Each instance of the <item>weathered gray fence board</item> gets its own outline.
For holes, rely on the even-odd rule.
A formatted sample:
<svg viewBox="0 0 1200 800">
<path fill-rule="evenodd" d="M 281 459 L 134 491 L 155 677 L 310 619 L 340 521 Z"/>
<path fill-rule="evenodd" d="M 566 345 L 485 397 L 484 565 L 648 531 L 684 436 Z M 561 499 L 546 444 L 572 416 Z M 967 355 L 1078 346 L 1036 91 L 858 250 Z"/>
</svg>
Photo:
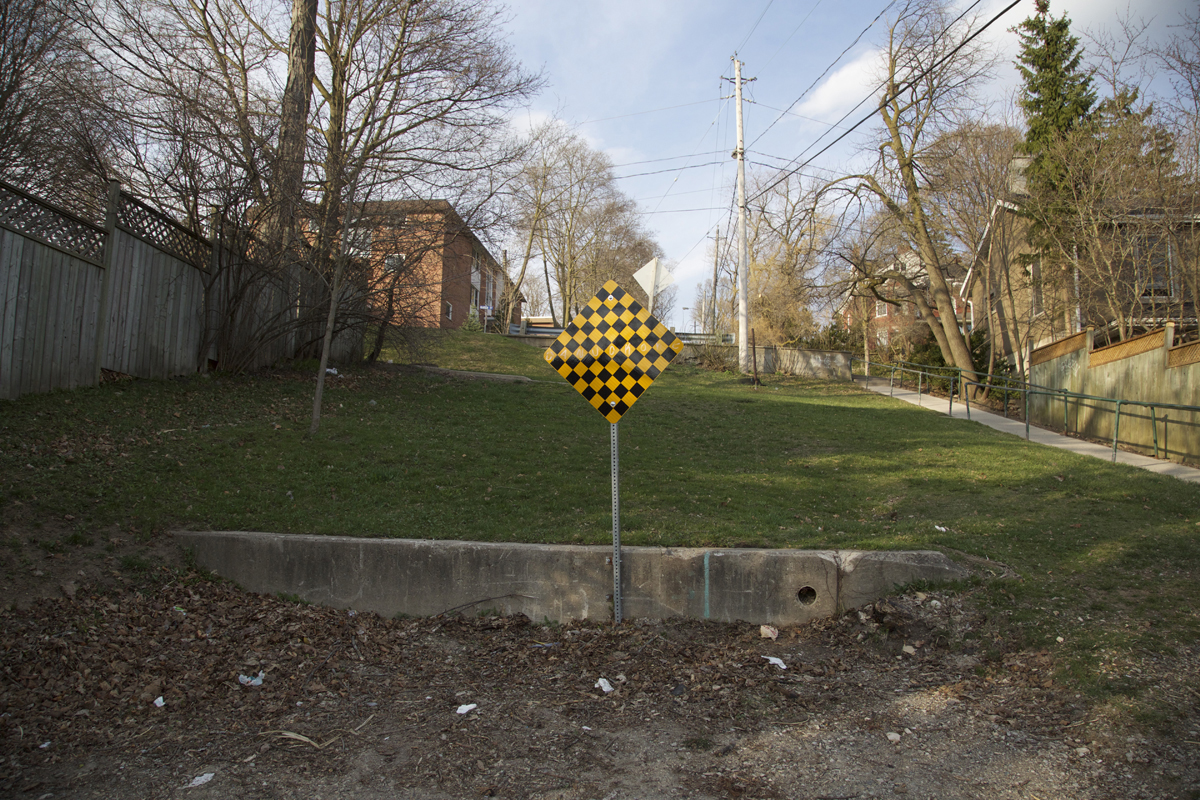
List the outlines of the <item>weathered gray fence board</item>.
<svg viewBox="0 0 1200 800">
<path fill-rule="evenodd" d="M 202 300 L 203 280 L 199 269 L 136 238 L 121 228 L 114 232 L 115 248 L 112 259 L 111 296 L 108 340 L 105 345 L 105 368 L 141 377 L 162 378 L 195 372 L 200 341 L 203 336 Z"/>
<path fill-rule="evenodd" d="M 319 350 L 328 298 L 321 278 L 296 267 L 277 275 L 238 261 L 238 249 L 213 245 L 112 186 L 105 229 L 5 184 L 0 184 L 11 212 L 0 225 L 0 398 L 96 383 L 99 367 L 140 377 L 164 377 L 192 373 L 207 366 L 209 357 L 249 370 Z M 341 332 L 333 341 L 332 360 L 355 360 L 362 355 L 362 326 Z M 346 297 L 355 301 L 354 289 L 345 287 Z"/>
<path fill-rule="evenodd" d="M 0 343 L 13 341 L 15 332 L 17 281 L 15 270 L 0 267 Z M 0 398 L 15 396 L 9 393 L 12 385 L 13 353 L 11 347 L 0 346 Z M 21 241 L 19 237 L 0 227 L 0 265 L 11 264 L 14 245 Z"/>
<path fill-rule="evenodd" d="M 89 371 L 94 371 L 94 356 L 87 353 L 92 346 L 84 322 L 93 315 L 90 308 L 97 301 L 99 268 L 90 262 L 4 228 L 0 233 L 0 398 L 14 398 L 26 393 L 73 387 L 93 381 Z"/>
</svg>

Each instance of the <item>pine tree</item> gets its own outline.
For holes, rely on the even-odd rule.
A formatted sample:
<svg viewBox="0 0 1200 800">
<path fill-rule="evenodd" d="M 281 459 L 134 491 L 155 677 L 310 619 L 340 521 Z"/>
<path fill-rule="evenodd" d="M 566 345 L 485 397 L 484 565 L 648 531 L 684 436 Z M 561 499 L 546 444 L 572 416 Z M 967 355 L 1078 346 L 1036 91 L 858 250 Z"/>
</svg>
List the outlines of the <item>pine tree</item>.
<svg viewBox="0 0 1200 800">
<path fill-rule="evenodd" d="M 1036 15 L 1023 21 L 1016 30 L 1022 42 L 1017 67 L 1025 83 L 1019 101 L 1028 125 L 1025 140 L 1019 150 L 1034 158 L 1026 173 L 1031 190 L 1054 190 L 1061 177 L 1061 171 L 1046 154 L 1047 145 L 1087 122 L 1096 98 L 1089 76 L 1079 70 L 1083 55 L 1078 38 L 1070 34 L 1070 21 L 1065 14 L 1057 20 L 1050 16 L 1048 0 L 1036 0 Z"/>
</svg>

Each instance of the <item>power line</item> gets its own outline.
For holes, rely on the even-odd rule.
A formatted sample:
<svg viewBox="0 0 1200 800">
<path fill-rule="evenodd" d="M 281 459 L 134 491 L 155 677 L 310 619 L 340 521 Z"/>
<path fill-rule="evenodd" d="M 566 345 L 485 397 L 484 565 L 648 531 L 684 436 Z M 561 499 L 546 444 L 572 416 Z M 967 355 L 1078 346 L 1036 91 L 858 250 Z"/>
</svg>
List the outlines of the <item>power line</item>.
<svg viewBox="0 0 1200 800">
<path fill-rule="evenodd" d="M 765 62 L 760 71 L 765 70 L 783 50 L 786 45 L 791 39 L 807 21 L 820 5 L 823 0 L 817 0 L 804 17 L 784 40 L 772 56 Z"/>
<path fill-rule="evenodd" d="M 735 53 L 740 50 L 745 45 L 756 29 L 773 3 L 773 0 L 769 0 L 754 24 L 739 45 L 735 49 Z"/>
<path fill-rule="evenodd" d="M 654 109 L 636 112 L 604 118 L 590 119 L 579 123 L 579 125 L 583 125 L 643 115 L 692 106 L 706 104 L 712 101 L 698 101 Z"/>
<path fill-rule="evenodd" d="M 716 165 L 724 164 L 725 160 L 717 160 L 700 164 L 686 165 L 658 170 L 619 176 L 613 176 L 618 180 L 627 178 L 647 176 L 675 172 L 680 172 L 684 170 L 693 169 Z"/>
<path fill-rule="evenodd" d="M 766 104 L 759 101 L 754 101 L 756 105 L 772 110 L 778 111 L 782 115 L 786 115 L 793 116 L 811 122 L 828 127 L 837 127 L 835 123 L 830 123 L 824 120 L 814 118 L 791 111 L 788 109 L 781 109 Z M 755 141 L 762 137 L 760 136 Z"/>
<path fill-rule="evenodd" d="M 686 158 L 691 158 L 700 155 L 713 155 L 724 152 L 724 150 L 715 150 L 702 153 L 695 153 L 688 155 L 675 156 L 624 163 L 612 165 L 614 169 L 644 164 L 655 163 Z"/>
<path fill-rule="evenodd" d="M 644 215 L 658 214 L 677 213 L 699 212 L 708 211 L 722 210 L 724 206 L 719 206 L 717 207 L 682 209 L 673 209 L 646 211 L 640 211 L 637 213 Z"/>
<path fill-rule="evenodd" d="M 1022 0 L 1011 0 L 1013 1 L 976 31 L 972 33 L 939 60 L 897 88 L 897 95 L 902 91 L 910 88 L 935 69 L 939 67 L 1018 4 Z M 786 171 L 777 179 L 761 190 L 747 202 L 757 199 L 809 164 L 877 114 L 882 106 L 879 106 L 861 119 L 808 159 L 791 170 Z M 838 121 L 838 125 L 874 96 L 874 92 L 858 103 Z M 977 0 L 957 19 L 960 19 L 982 0 Z M 807 152 L 816 142 L 796 157 L 793 162 L 803 156 Z"/>
<path fill-rule="evenodd" d="M 780 116 L 770 123 L 764 131 L 750 143 L 751 147 L 767 133 L 787 113 L 807 95 L 829 72 L 845 55 L 848 51 L 856 45 L 861 39 L 895 3 L 897 0 L 891 0 L 876 16 L 855 38 L 825 69 L 788 107 Z"/>
</svg>

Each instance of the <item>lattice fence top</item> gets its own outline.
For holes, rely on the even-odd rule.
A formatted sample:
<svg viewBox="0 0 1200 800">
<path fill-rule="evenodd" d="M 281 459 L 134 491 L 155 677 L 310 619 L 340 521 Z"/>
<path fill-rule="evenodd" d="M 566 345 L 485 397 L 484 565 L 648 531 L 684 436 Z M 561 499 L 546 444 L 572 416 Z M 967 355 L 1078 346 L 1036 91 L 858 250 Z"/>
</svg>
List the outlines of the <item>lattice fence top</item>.
<svg viewBox="0 0 1200 800">
<path fill-rule="evenodd" d="M 117 213 L 117 225 L 158 248 L 174 255 L 198 268 L 209 269 L 211 246 L 205 239 L 195 234 L 168 217 L 133 198 L 121 192 Z"/>
<path fill-rule="evenodd" d="M 1093 350 L 1090 355 L 1089 362 L 1089 367 L 1099 366 L 1154 350 L 1162 347 L 1165 341 L 1165 331 L 1160 329 L 1106 347 Z"/>
<path fill-rule="evenodd" d="M 1087 344 L 1087 332 L 1085 331 L 1033 350 L 1030 359 L 1030 364 L 1035 366 L 1079 350 L 1085 348 Z"/>
<path fill-rule="evenodd" d="M 1168 351 L 1168 367 L 1180 367 L 1195 363 L 1200 362 L 1200 340 L 1175 347 Z"/>
<path fill-rule="evenodd" d="M 106 236 L 103 228 L 81 219 L 4 183 L 0 183 L 0 223 L 17 231 L 98 264 L 102 262 Z"/>
</svg>

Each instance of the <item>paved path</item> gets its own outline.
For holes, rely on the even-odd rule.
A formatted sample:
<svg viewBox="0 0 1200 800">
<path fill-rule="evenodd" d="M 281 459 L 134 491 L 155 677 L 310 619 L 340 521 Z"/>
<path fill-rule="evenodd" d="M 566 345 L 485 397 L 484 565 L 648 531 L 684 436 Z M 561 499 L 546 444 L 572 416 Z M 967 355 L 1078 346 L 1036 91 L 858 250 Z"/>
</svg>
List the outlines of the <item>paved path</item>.
<svg viewBox="0 0 1200 800">
<path fill-rule="evenodd" d="M 1031 425 L 1028 438 L 1033 442 L 1112 462 L 1112 447 L 1063 435 Z M 915 390 L 898 388 L 890 389 L 888 379 L 854 376 L 855 383 L 863 388 L 940 413 L 946 414 L 950 407 L 948 399 L 925 394 L 919 395 Z M 1200 483 L 1200 470 L 1169 461 L 1129 452 L 1118 449 L 1116 456 L 1117 463 L 1126 464 L 1193 483 Z M 972 407 L 969 414 L 971 420 L 1003 432 L 1024 438 L 1027 433 L 1024 422 Z M 968 419 L 966 406 L 956 400 L 951 416 L 955 418 Z"/>
</svg>

